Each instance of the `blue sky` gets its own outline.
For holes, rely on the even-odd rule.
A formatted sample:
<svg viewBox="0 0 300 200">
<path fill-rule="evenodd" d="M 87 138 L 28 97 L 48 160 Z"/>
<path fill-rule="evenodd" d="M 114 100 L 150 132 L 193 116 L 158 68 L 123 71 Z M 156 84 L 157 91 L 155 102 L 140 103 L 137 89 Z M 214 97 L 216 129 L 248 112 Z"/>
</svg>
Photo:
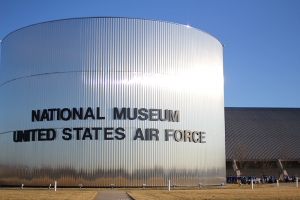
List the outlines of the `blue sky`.
<svg viewBox="0 0 300 200">
<path fill-rule="evenodd" d="M 193 27 L 200 29 L 216 37 L 225 45 L 224 52 L 225 106 L 229 107 L 300 107 L 300 0 L 148 0 L 81 0 L 26 0 L 0 0 L 0 41 L 12 31 L 25 26 L 40 22 L 65 18 L 100 16 L 128 17 L 152 19 L 167 21 L 183 24 L 188 24 Z"/>
</svg>

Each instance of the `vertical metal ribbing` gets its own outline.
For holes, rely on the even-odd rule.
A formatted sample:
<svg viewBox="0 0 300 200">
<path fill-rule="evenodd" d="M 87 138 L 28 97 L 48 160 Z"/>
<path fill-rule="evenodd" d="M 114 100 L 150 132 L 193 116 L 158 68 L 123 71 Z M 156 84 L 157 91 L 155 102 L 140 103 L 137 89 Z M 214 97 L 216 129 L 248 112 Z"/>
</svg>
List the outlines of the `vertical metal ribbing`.
<svg viewBox="0 0 300 200">
<path fill-rule="evenodd" d="M 27 185 L 43 184 L 55 178 L 60 180 L 63 185 L 77 186 L 79 181 L 83 181 L 84 186 L 108 186 L 111 182 L 118 186 L 141 186 L 144 182 L 149 186 L 162 186 L 167 184 L 166 180 L 171 179 L 171 183 L 186 186 L 194 185 L 199 182 L 210 184 L 218 184 L 224 181 L 225 173 L 225 154 L 219 146 L 224 146 L 223 82 L 216 82 L 222 76 L 222 46 L 216 39 L 199 30 L 181 25 L 159 21 L 123 18 L 82 18 L 43 23 L 21 29 L 7 36 L 2 43 L 2 64 L 0 86 L 0 104 L 3 108 L 0 118 L 0 152 L 11 152 L 0 156 L 0 164 L 5 170 L 19 171 L 28 174 L 27 169 L 39 171 L 27 175 L 33 177 L 45 177 L 36 182 L 28 180 Z M 99 107 L 106 120 L 81 120 L 42 122 L 30 123 L 30 113 L 32 109 L 63 108 L 92 107 Z M 180 110 L 180 122 L 170 122 L 130 120 L 112 120 L 112 107 Z M 103 140 L 103 130 L 96 141 L 74 139 L 65 142 L 61 137 L 63 127 L 125 127 L 126 138 L 121 141 Z M 13 130 L 35 129 L 33 128 L 56 128 L 59 137 L 54 142 L 43 142 L 13 143 L 11 137 Z M 206 131 L 207 144 L 199 144 L 184 142 L 177 142 L 172 138 L 167 142 L 164 137 L 164 129 Z M 147 141 L 133 140 L 136 129 L 159 128 L 159 141 Z M 207 88 L 215 84 L 221 85 L 212 89 Z M 21 114 L 17 116 L 10 113 L 17 111 Z M 21 157 L 16 152 L 25 152 Z M 15 105 L 23 105 L 14 110 Z M 5 177 L 13 183 L 11 177 Z M 13 161 L 10 157 L 18 158 Z M 17 90 L 17 94 L 10 92 Z M 13 170 L 10 166 L 16 166 Z"/>
</svg>

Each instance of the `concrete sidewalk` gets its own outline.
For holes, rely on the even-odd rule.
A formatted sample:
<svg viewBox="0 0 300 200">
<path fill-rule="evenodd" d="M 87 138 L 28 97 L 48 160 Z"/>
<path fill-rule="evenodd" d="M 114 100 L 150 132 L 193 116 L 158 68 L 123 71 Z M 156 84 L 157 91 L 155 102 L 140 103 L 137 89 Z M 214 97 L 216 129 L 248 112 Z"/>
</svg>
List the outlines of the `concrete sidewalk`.
<svg viewBox="0 0 300 200">
<path fill-rule="evenodd" d="M 132 200 L 132 198 L 125 192 L 127 191 L 117 190 L 106 190 L 102 191 L 99 191 L 97 197 L 96 195 L 95 200 Z"/>
</svg>

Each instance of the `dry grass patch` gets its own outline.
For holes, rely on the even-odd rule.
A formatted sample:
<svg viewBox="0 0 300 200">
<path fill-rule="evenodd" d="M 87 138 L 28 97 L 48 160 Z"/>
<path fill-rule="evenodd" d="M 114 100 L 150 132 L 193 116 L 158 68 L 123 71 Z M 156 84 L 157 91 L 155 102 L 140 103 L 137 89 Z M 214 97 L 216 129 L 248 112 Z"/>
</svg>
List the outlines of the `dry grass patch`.
<svg viewBox="0 0 300 200">
<path fill-rule="evenodd" d="M 188 199 L 186 200 L 195 199 L 241 199 L 300 199 L 300 188 L 283 186 L 277 187 L 268 185 L 259 187 L 255 187 L 254 190 L 251 190 L 249 185 L 239 187 L 235 185 L 234 186 L 218 187 L 211 187 L 199 189 L 200 188 L 176 189 L 171 189 L 171 191 L 163 190 L 144 189 L 128 191 L 128 194 L 136 200 L 143 199 L 151 200 L 166 199 Z"/>
<path fill-rule="evenodd" d="M 280 188 L 275 185 L 277 184 L 266 184 L 259 187 L 255 185 L 254 190 L 251 190 L 249 185 L 244 185 L 239 187 L 236 185 L 227 185 L 223 187 L 219 186 L 207 186 L 200 189 L 198 187 L 180 188 L 172 188 L 169 193 L 166 188 L 144 188 L 146 189 L 138 188 L 115 188 L 112 190 L 124 190 L 136 200 L 151 199 L 159 200 L 160 199 L 211 199 L 273 199 L 300 199 L 300 188 L 296 188 L 294 184 L 280 184 Z M 49 190 L 46 188 L 26 188 L 22 189 L 18 188 L 6 188 L 0 187 L 0 200 L 5 199 L 5 200 L 34 199 L 64 199 L 77 200 L 75 199 L 93 200 L 100 190 L 111 190 L 107 188 L 58 188 L 56 192 L 54 192 L 53 188 Z"/>
<path fill-rule="evenodd" d="M 0 199 L 7 200 L 15 200 L 26 199 L 30 200 L 34 199 L 45 200 L 49 199 L 66 200 L 83 200 L 81 199 L 88 200 L 93 200 L 97 194 L 99 190 L 100 189 L 87 189 L 81 188 L 83 189 L 58 188 L 56 192 L 52 189 L 40 188 L 26 188 L 22 189 L 18 188 L 0 188 Z"/>
</svg>

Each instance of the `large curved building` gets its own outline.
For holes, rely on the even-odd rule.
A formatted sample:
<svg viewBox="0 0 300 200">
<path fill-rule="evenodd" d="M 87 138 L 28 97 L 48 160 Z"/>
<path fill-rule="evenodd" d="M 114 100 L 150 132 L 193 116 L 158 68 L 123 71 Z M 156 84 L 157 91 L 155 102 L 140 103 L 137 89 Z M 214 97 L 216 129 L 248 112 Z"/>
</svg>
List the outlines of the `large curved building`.
<svg viewBox="0 0 300 200">
<path fill-rule="evenodd" d="M 179 186 L 194 186 L 200 184 L 220 184 L 225 182 L 226 171 L 225 160 L 225 143 L 223 69 L 223 46 L 217 39 L 202 31 L 188 26 L 173 23 L 151 20 L 124 18 L 101 18 L 83 18 L 60 20 L 36 24 L 19 29 L 7 35 L 2 41 L 2 49 L 0 75 L 0 185 L 16 185 L 22 183 L 26 185 L 39 186 L 57 181 L 59 186 L 75 186 L 79 184 L 86 186 L 107 187 L 111 185 L 131 187 L 145 185 L 149 186 L 166 186 L 169 180 Z"/>
</svg>

